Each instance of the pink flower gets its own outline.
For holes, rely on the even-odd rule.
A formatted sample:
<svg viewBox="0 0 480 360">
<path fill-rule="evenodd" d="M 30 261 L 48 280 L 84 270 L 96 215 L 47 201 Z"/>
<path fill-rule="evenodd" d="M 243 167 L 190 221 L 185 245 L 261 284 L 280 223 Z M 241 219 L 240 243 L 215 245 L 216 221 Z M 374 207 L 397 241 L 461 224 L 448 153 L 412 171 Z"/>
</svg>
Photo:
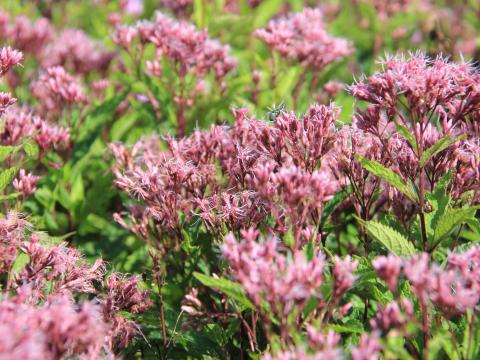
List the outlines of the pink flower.
<svg viewBox="0 0 480 360">
<path fill-rule="evenodd" d="M 9 107 L 16 103 L 16 99 L 12 97 L 10 93 L 8 93 L 0 92 L 0 116 L 2 116 L 7 109 Z"/>
<path fill-rule="evenodd" d="M 40 176 L 35 176 L 30 173 L 26 173 L 25 169 L 20 169 L 18 176 L 13 180 L 13 185 L 16 191 L 22 194 L 23 197 L 27 197 L 35 192 L 36 188 L 36 185 L 40 179 Z"/>
<path fill-rule="evenodd" d="M 294 252 L 292 256 L 286 256 L 279 252 L 278 240 L 272 237 L 266 240 L 256 241 L 258 233 L 251 229 L 247 231 L 241 231 L 243 239 L 239 244 L 231 233 L 225 237 L 225 242 L 222 249 L 223 256 L 227 259 L 232 269 L 232 276 L 241 283 L 248 295 L 257 306 L 261 306 L 262 300 L 267 301 L 270 305 L 272 311 L 279 317 L 285 317 L 292 309 L 295 304 L 299 310 L 311 296 L 321 297 L 320 286 L 323 281 L 323 257 L 320 253 L 315 254 L 312 260 L 308 261 L 302 252 Z"/>
<path fill-rule="evenodd" d="M 31 226 L 28 222 L 18 214 L 12 211 L 9 211 L 5 218 L 0 219 L 0 273 L 10 271 L 10 267 L 16 259 L 18 249 L 26 237 L 25 232 Z"/>
<path fill-rule="evenodd" d="M 15 50 L 8 46 L 0 49 L 0 76 L 3 76 L 6 72 L 7 74 L 8 70 L 15 66 L 19 64 L 23 58 L 23 54 L 19 51 Z"/>
<path fill-rule="evenodd" d="M 350 55 L 353 51 L 353 47 L 351 43 L 343 39 L 332 37 L 326 30 L 323 20 L 323 15 L 320 9 L 305 8 L 302 12 L 294 14 L 292 13 L 278 19 L 271 20 L 265 29 L 260 29 L 255 32 L 255 36 L 265 41 L 272 51 L 278 51 L 283 57 L 297 61 L 318 71 L 346 56 Z"/>
<path fill-rule="evenodd" d="M 144 9 L 144 5 L 143 0 L 121 0 L 120 2 L 120 6 L 122 10 L 126 13 L 130 15 L 136 16 L 140 16 L 143 13 Z"/>
<path fill-rule="evenodd" d="M 54 41 L 46 48 L 41 62 L 44 68 L 51 68 L 55 66 L 61 66 L 77 74 L 86 74 L 96 70 L 104 73 L 108 68 L 113 57 L 113 53 L 106 50 L 102 44 L 92 39 L 84 32 L 78 29 L 66 29 L 60 33 Z"/>
<path fill-rule="evenodd" d="M 75 78 L 66 72 L 64 68 L 60 66 L 56 66 L 47 69 L 44 73 L 42 73 L 36 81 L 31 84 L 31 88 L 33 95 L 41 102 L 41 112 L 51 117 L 54 115 L 58 115 L 61 111 L 74 105 L 83 103 L 87 100 L 79 81 Z"/>
<path fill-rule="evenodd" d="M 192 25 L 182 21 L 177 21 L 158 12 L 154 23 L 143 23 L 138 26 L 140 33 L 144 33 L 147 37 L 147 40 L 155 45 L 157 49 L 157 59 L 164 57 L 180 66 L 179 76 L 183 78 L 189 73 L 204 78 L 208 72 L 213 72 L 219 83 L 236 66 L 236 62 L 233 58 L 229 56 L 229 50 L 228 46 L 222 45 L 216 41 L 209 39 L 206 31 L 199 31 Z"/>
<path fill-rule="evenodd" d="M 320 162 L 323 156 L 333 147 L 334 139 L 335 123 L 341 110 L 332 104 L 330 106 L 320 105 L 312 105 L 305 114 L 303 118 L 297 118 L 293 112 L 282 112 L 274 119 L 274 129 L 278 129 L 278 134 L 285 143 L 285 150 L 292 158 L 296 166 L 302 167 L 311 172 L 319 167 Z"/>
<path fill-rule="evenodd" d="M 383 256 L 376 257 L 372 262 L 374 268 L 378 274 L 387 284 L 389 288 L 394 294 L 398 291 L 396 287 L 402 264 L 401 259 L 391 254 L 390 253 L 387 257 Z"/>
<path fill-rule="evenodd" d="M 395 301 L 387 304 L 386 306 L 380 306 L 375 317 L 370 322 L 373 328 L 377 330 L 381 330 L 387 333 L 392 329 L 396 329 L 401 328 L 407 324 L 413 317 L 413 307 L 410 302 L 406 299 L 402 299 L 400 303 Z M 402 313 L 401 306 L 402 306 L 404 310 Z"/>
<path fill-rule="evenodd" d="M 358 346 L 352 349 L 352 360 L 377 360 L 380 356 L 380 352 L 382 348 L 380 344 L 379 339 L 377 335 L 373 333 L 374 334 L 364 334 L 360 337 L 360 341 Z"/>
<path fill-rule="evenodd" d="M 352 260 L 349 254 L 342 260 L 336 256 L 334 258 L 334 265 L 332 273 L 333 277 L 334 284 L 333 295 L 336 300 L 340 299 L 346 291 L 352 287 L 355 280 L 356 276 L 353 274 L 358 265 L 358 260 Z"/>
<path fill-rule="evenodd" d="M 41 18 L 34 23 L 32 23 L 26 16 L 16 16 L 14 24 L 9 25 L 5 21 L 4 26 L 4 31 L 0 32 L 0 36 L 9 40 L 14 48 L 18 49 L 23 52 L 32 54 L 38 57 L 40 57 L 47 44 L 53 37 L 54 30 L 50 22 L 46 18 Z"/>
<path fill-rule="evenodd" d="M 15 146 L 20 144 L 25 138 L 32 137 L 41 149 L 41 154 L 44 154 L 53 148 L 59 150 L 68 148 L 70 144 L 70 133 L 69 129 L 58 126 L 44 120 L 37 116 L 35 116 L 23 109 L 16 107 L 12 107 L 7 112 L 3 119 L 3 126 L 0 132 L 0 144 Z"/>
</svg>

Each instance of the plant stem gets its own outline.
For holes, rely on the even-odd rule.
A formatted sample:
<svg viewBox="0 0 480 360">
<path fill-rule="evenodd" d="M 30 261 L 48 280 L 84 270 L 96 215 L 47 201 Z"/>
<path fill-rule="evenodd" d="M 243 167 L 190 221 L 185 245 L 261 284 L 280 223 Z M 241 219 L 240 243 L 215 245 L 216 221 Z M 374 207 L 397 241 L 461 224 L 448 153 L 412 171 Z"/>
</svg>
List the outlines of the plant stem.
<svg viewBox="0 0 480 360">
<path fill-rule="evenodd" d="M 419 213 L 421 225 L 422 241 L 423 250 L 426 251 L 427 247 L 427 236 L 425 219 L 424 210 L 424 179 L 422 174 L 423 170 L 424 169 L 420 169 L 419 190 Z"/>
<path fill-rule="evenodd" d="M 428 350 L 429 334 L 428 313 L 426 305 L 424 300 L 420 299 L 421 310 L 422 316 L 423 338 L 424 343 L 423 358 L 423 359 L 427 360 L 428 358 Z"/>
</svg>

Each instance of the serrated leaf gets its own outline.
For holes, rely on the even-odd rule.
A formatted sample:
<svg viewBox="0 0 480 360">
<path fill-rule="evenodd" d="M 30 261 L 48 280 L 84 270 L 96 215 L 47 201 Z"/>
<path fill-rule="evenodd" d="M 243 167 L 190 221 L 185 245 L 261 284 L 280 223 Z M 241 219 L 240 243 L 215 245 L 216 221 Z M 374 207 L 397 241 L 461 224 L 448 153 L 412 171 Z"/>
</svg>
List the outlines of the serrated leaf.
<svg viewBox="0 0 480 360">
<path fill-rule="evenodd" d="M 0 191 L 3 191 L 12 181 L 18 169 L 16 167 L 12 167 L 0 173 Z"/>
<path fill-rule="evenodd" d="M 412 256 L 416 253 L 415 248 L 411 242 L 398 232 L 392 228 L 376 221 L 365 221 L 359 220 L 365 227 L 368 234 L 374 239 L 379 242 L 383 245 L 391 252 L 398 256 Z"/>
<path fill-rule="evenodd" d="M 451 233 L 456 227 L 470 219 L 474 218 L 478 207 L 471 207 L 469 208 L 464 208 L 448 209 L 438 220 L 435 227 L 433 242 L 435 247 L 443 239 Z"/>
<path fill-rule="evenodd" d="M 203 274 L 196 272 L 192 273 L 202 284 L 206 286 L 220 291 L 224 293 L 231 298 L 236 301 L 245 309 L 255 309 L 255 306 L 251 302 L 246 295 L 244 290 L 241 285 L 231 281 L 225 278 L 216 278 Z"/>
<path fill-rule="evenodd" d="M 368 159 L 356 154 L 355 157 L 361 164 L 368 171 L 384 180 L 407 196 L 411 200 L 414 202 L 417 202 L 417 197 L 411 187 L 403 180 L 399 174 L 390 169 L 385 167 L 381 164 L 379 162 Z"/>
<path fill-rule="evenodd" d="M 423 167 L 430 159 L 433 156 L 437 153 L 447 148 L 451 145 L 460 140 L 466 137 L 466 135 L 464 134 L 452 139 L 448 136 L 446 136 L 442 138 L 432 146 L 424 151 L 421 157 L 420 158 L 419 163 L 420 167 Z"/>
<path fill-rule="evenodd" d="M 352 320 L 342 325 L 340 324 L 332 324 L 327 326 L 328 328 L 333 330 L 337 333 L 361 333 L 365 330 L 361 322 L 357 320 Z"/>
</svg>

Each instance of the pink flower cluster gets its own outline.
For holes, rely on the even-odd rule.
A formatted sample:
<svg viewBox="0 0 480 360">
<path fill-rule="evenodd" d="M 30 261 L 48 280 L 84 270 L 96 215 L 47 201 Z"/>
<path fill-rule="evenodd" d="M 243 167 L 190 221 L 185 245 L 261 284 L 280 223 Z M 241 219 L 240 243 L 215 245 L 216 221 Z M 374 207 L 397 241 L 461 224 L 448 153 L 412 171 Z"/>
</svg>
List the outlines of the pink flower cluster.
<svg viewBox="0 0 480 360">
<path fill-rule="evenodd" d="M 330 330 L 325 334 L 315 331 L 310 326 L 307 330 L 311 347 L 316 350 L 308 351 L 305 347 L 299 346 L 290 350 L 280 352 L 274 355 L 270 353 L 264 355 L 261 360 L 336 360 L 345 358 L 344 354 L 337 346 L 340 340 L 340 335 Z M 377 334 L 373 333 L 371 334 L 363 334 L 360 338 L 358 346 L 351 348 L 351 360 L 375 360 L 379 359 L 382 348 Z M 311 336 L 314 331 L 316 338 L 313 342 Z M 314 345 L 320 343 L 322 346 Z"/>
<path fill-rule="evenodd" d="M 58 297 L 38 306 L 20 302 L 19 299 L 5 299 L 0 302 L 0 328 L 3 334 L 10 334 L 0 339 L 0 357 L 14 359 L 24 359 L 31 360 L 40 358 L 49 359 L 79 356 L 83 356 L 91 359 L 100 357 L 104 353 L 103 349 L 108 327 L 102 320 L 99 307 L 89 301 L 80 305 L 72 304 L 66 297 Z"/>
<path fill-rule="evenodd" d="M 139 36 L 142 44 L 151 43 L 156 47 L 156 59 L 148 62 L 147 66 L 150 72 L 157 75 L 161 73 L 161 59 L 166 58 L 178 67 L 178 75 L 183 79 L 188 73 L 203 78 L 210 72 L 214 73 L 216 80 L 220 83 L 224 77 L 235 68 L 236 62 L 229 54 L 229 47 L 209 38 L 207 31 L 199 31 L 192 25 L 186 22 L 173 19 L 161 13 L 157 13 L 155 20 L 151 22 L 143 21 L 133 28 L 120 28 L 114 38 L 117 43 L 128 46 L 133 40 L 135 36 Z"/>
<path fill-rule="evenodd" d="M 242 231 L 242 241 L 238 242 L 231 233 L 226 236 L 222 250 L 223 256 L 227 259 L 232 270 L 233 277 L 240 282 L 248 295 L 258 307 L 262 307 L 262 301 L 266 301 L 269 305 L 271 310 L 276 317 L 286 319 L 287 315 L 293 311 L 300 311 L 306 303 L 312 296 L 321 298 L 320 287 L 324 279 L 323 269 L 324 263 L 322 254 L 316 254 L 311 261 L 307 260 L 302 252 L 298 251 L 289 256 L 283 255 L 280 251 L 279 240 L 273 237 L 257 242 L 259 234 L 256 230 Z"/>
<path fill-rule="evenodd" d="M 59 66 L 55 66 L 47 69 L 42 73 L 36 81 L 31 84 L 31 89 L 33 96 L 37 98 L 40 103 L 40 107 L 39 111 L 43 114 L 50 117 L 54 117 L 60 114 L 66 109 L 78 104 L 85 103 L 87 99 L 85 94 L 78 79 L 67 73 L 63 67 Z"/>
<path fill-rule="evenodd" d="M 39 57 L 44 50 L 47 44 L 53 39 L 54 33 L 53 25 L 45 18 L 41 18 L 34 23 L 31 20 L 24 16 L 16 16 L 12 23 L 8 13 L 0 10 L 0 39 L 6 40 L 15 48 L 23 52 Z"/>
<path fill-rule="evenodd" d="M 19 64 L 23 57 L 22 53 L 7 46 L 0 49 L 0 77 L 4 76 L 11 68 Z M 3 115 L 7 108 L 14 104 L 17 100 L 8 93 L 0 92 L 0 117 Z"/>
<path fill-rule="evenodd" d="M 106 50 L 100 42 L 94 40 L 81 30 L 77 29 L 66 29 L 60 33 L 56 33 L 52 25 L 48 19 L 42 18 L 35 22 L 33 22 L 25 16 L 19 16 L 15 17 L 13 23 L 9 14 L 0 10 L 0 40 L 6 41 L 15 48 L 35 58 L 43 68 L 47 68 L 60 65 L 77 74 L 83 75 L 95 71 L 105 73 L 109 66 L 113 58 L 114 54 Z M 16 79 L 11 79 L 12 84 L 16 84 Z"/>
<path fill-rule="evenodd" d="M 328 65 L 341 59 L 353 53 L 353 47 L 351 43 L 344 39 L 334 37 L 327 32 L 323 19 L 323 15 L 321 9 L 305 8 L 301 13 L 292 13 L 277 19 L 270 21 L 266 28 L 255 31 L 255 35 L 266 43 L 272 51 L 277 51 L 285 58 L 294 60 L 299 62 L 318 71 L 323 69 Z"/>
<path fill-rule="evenodd" d="M 321 217 L 321 205 L 329 200 L 338 187 L 328 166 L 320 168 L 320 161 L 333 149 L 334 125 L 339 110 L 332 106 L 313 106 L 301 119 L 290 113 L 281 113 L 273 123 L 248 118 L 247 113 L 241 109 L 234 110 L 236 122 L 233 127 L 214 126 L 210 131 L 196 131 L 189 137 L 178 140 L 167 138 L 168 151 L 160 151 L 161 145 L 159 141 L 150 139 L 142 140 L 130 151 L 122 145 L 111 146 L 116 160 L 114 171 L 117 178 L 116 184 L 140 203 L 131 208 L 129 217 L 135 226 L 135 232 L 148 240 L 148 219 L 153 219 L 162 231 L 171 234 L 180 234 L 178 212 L 184 213 L 187 221 L 195 212 L 203 219 L 208 229 L 215 233 L 225 234 L 224 228 L 233 229 L 256 227 L 270 212 L 276 220 L 275 230 L 284 233 L 290 225 L 294 228 L 295 247 L 299 248 L 302 242 L 310 238 L 301 240 L 302 233 L 307 234 Z M 222 173 L 227 179 L 226 184 L 219 181 L 217 172 Z M 121 220 L 123 225 L 129 227 L 127 223 Z"/>
<path fill-rule="evenodd" d="M 26 138 L 30 137 L 36 142 L 40 149 L 43 155 L 51 149 L 61 150 L 70 147 L 70 132 L 68 128 L 64 128 L 44 120 L 39 117 L 34 115 L 26 109 L 17 107 L 13 107 L 8 110 L 3 119 L 3 125 L 0 134 L 0 143 L 3 145 L 9 145 L 13 146 L 20 145 Z"/>
<path fill-rule="evenodd" d="M 339 163 L 350 184 L 354 184 L 358 214 L 366 220 L 386 205 L 391 205 L 395 214 L 405 226 L 415 213 L 415 206 L 425 207 L 422 203 L 412 204 L 403 194 L 391 189 L 374 202 L 370 194 L 380 188 L 379 179 L 370 175 L 365 177 L 361 174 L 366 172 L 352 155 L 356 153 L 392 169 L 406 181 L 416 184 L 421 200 L 425 191 L 432 191 L 442 176 L 451 170 L 455 179 L 453 194 L 457 200 L 465 193 L 479 188 L 480 183 L 478 158 L 474 154 L 478 149 L 478 128 L 476 124 L 480 107 L 479 76 L 478 70 L 468 63 L 458 63 L 449 62 L 440 56 L 432 60 L 420 52 L 404 57 L 387 57 L 382 64 L 382 70 L 350 87 L 351 92 L 357 99 L 371 103 L 365 110 L 357 109 L 352 127 L 342 129 L 344 140 L 338 144 L 340 157 Z M 420 160 L 425 151 L 435 145 L 443 138 L 453 139 L 461 135 L 465 137 L 436 153 L 421 164 Z"/>
<path fill-rule="evenodd" d="M 1 283 L 3 294 L 0 303 L 0 328 L 11 335 L 0 339 L 0 357 L 16 358 L 21 356 L 27 359 L 46 358 L 59 358 L 67 356 L 85 356 L 89 358 L 97 358 L 104 355 L 111 356 L 129 343 L 138 332 L 137 325 L 120 314 L 145 312 L 151 304 L 147 293 L 139 289 L 138 279 L 134 276 L 130 278 L 114 273 L 106 280 L 104 292 L 101 287 L 106 267 L 101 259 L 91 265 L 84 261 L 79 251 L 62 243 L 53 246 L 45 245 L 48 241 L 43 234 L 31 232 L 32 226 L 16 213 L 10 212 L 6 218 L 0 220 L 0 272 L 7 283 Z M 17 261 L 19 253 L 24 253 L 29 261 L 13 270 L 13 264 Z M 79 302 L 78 298 L 85 298 L 85 294 L 93 294 L 98 297 L 96 301 Z"/>
<path fill-rule="evenodd" d="M 23 197 L 27 197 L 34 193 L 36 189 L 36 185 L 41 178 L 30 173 L 26 173 L 25 169 L 20 169 L 18 176 L 14 179 L 12 184 L 16 191 L 20 193 Z"/>
<path fill-rule="evenodd" d="M 0 51 L 0 76 L 2 76 L 7 73 L 9 69 L 19 64 L 23 58 L 23 54 L 19 51 L 15 50 L 8 46 L 3 48 Z"/>
<path fill-rule="evenodd" d="M 405 119 L 409 111 L 416 115 L 422 131 L 434 114 L 444 121 L 451 121 L 455 124 L 464 120 L 475 113 L 480 108 L 480 90 L 478 83 L 479 73 L 470 63 L 452 63 L 441 57 L 431 59 L 418 52 L 407 57 L 387 57 L 383 63 L 383 71 L 378 72 L 366 80 L 351 86 L 351 92 L 357 99 L 369 102 L 375 106 L 386 110 L 387 119 L 391 122 L 394 115 L 398 115 L 403 122 L 407 120 L 410 124 L 414 119 Z M 378 123 L 378 116 L 371 116 L 370 121 Z M 404 110 L 407 114 L 401 114 L 399 110 Z M 405 103 L 401 102 L 402 98 L 406 99 Z M 405 108 L 400 108 L 404 104 Z"/>
<path fill-rule="evenodd" d="M 377 257 L 372 263 L 379 276 L 385 281 L 392 292 L 397 293 L 397 285 L 402 268 L 403 274 L 410 284 L 413 292 L 418 298 L 420 302 L 424 303 L 428 300 L 445 314 L 449 316 L 464 312 L 469 308 L 476 306 L 480 299 L 479 291 L 480 285 L 478 274 L 480 270 L 480 248 L 473 247 L 464 253 L 451 253 L 448 258 L 446 268 L 442 269 L 439 265 L 430 264 L 428 254 L 422 253 L 411 258 L 402 260 L 392 255 L 385 257 Z"/>
<path fill-rule="evenodd" d="M 86 74 L 94 71 L 98 71 L 105 73 L 109 66 L 113 58 L 113 53 L 107 51 L 100 42 L 92 40 L 84 31 L 77 29 L 66 29 L 59 34 L 49 45 L 45 50 L 45 55 L 41 62 L 42 67 L 49 68 L 60 65 L 76 74 Z"/>
</svg>

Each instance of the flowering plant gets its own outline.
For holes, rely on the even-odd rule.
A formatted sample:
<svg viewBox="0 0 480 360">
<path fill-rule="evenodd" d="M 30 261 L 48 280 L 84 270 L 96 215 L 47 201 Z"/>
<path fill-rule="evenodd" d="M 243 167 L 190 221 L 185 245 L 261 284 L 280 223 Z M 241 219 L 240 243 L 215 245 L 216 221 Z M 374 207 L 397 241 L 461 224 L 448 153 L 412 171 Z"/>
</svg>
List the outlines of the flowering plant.
<svg viewBox="0 0 480 360">
<path fill-rule="evenodd" d="M 471 1 L 411 0 L 331 0 L 320 2 L 308 0 L 181 0 L 81 0 L 73 2 L 46 0 L 29 2 L 8 1 L 0 11 L 0 345 L 0 359 L 204 359 L 479 359 L 480 301 L 480 196 L 480 69 L 478 63 L 479 6 Z"/>
</svg>

